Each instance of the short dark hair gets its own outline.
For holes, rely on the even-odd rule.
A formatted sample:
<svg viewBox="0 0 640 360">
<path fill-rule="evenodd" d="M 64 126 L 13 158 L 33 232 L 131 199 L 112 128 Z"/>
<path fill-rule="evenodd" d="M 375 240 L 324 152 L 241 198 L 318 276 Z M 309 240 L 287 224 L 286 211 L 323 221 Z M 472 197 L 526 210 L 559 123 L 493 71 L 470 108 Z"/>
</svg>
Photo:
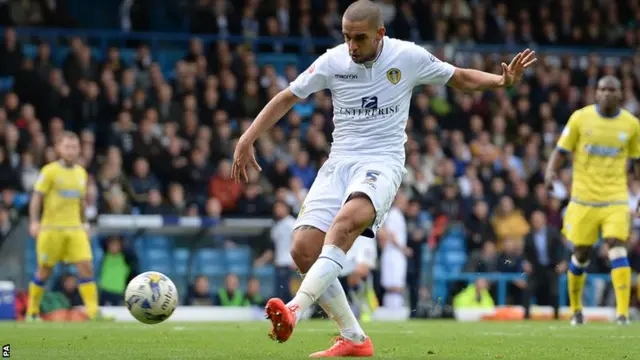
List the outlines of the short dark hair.
<svg viewBox="0 0 640 360">
<path fill-rule="evenodd" d="M 380 8 L 376 4 L 369 0 L 358 0 L 349 6 L 344 13 L 343 18 L 350 21 L 368 21 L 371 26 L 377 28 L 384 26 Z"/>
</svg>

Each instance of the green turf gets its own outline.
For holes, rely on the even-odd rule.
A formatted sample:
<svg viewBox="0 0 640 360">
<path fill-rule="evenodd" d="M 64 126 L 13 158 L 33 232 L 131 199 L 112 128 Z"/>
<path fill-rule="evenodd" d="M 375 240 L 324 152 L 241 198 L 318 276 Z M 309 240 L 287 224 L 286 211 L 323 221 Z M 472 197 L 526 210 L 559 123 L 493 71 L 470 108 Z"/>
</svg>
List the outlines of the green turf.
<svg viewBox="0 0 640 360">
<path fill-rule="evenodd" d="M 290 340 L 284 344 L 275 344 L 267 338 L 268 323 L 169 323 L 151 326 L 134 323 L 75 323 L 63 324 L 41 323 L 0 323 L 0 343 L 11 345 L 11 359 L 102 359 L 304 359 L 312 352 L 326 348 L 332 336 L 336 335 L 334 325 L 327 321 L 309 321 L 300 324 Z M 640 359 L 640 325 L 621 327 L 610 324 L 591 323 L 579 328 L 573 328 L 563 322 L 458 323 L 451 321 L 416 321 L 400 323 L 370 323 L 364 327 L 374 342 L 377 358 L 390 359 L 459 359 L 463 360 L 502 359 L 526 360 L 553 359 L 569 360 Z"/>
</svg>

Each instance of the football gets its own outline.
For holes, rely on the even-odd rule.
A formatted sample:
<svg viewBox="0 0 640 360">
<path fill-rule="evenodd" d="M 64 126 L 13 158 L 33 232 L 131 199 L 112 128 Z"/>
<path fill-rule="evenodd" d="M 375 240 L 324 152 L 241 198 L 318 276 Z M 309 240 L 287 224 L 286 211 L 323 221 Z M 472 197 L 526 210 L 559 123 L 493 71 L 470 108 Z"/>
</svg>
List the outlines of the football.
<svg viewBox="0 0 640 360">
<path fill-rule="evenodd" d="M 169 277 L 159 272 L 149 271 L 141 274 L 132 279 L 127 286 L 125 293 L 125 304 L 134 318 L 143 323 L 148 324 L 157 324 L 169 318 L 177 306 L 178 302 L 178 294 L 176 286 Z"/>
</svg>

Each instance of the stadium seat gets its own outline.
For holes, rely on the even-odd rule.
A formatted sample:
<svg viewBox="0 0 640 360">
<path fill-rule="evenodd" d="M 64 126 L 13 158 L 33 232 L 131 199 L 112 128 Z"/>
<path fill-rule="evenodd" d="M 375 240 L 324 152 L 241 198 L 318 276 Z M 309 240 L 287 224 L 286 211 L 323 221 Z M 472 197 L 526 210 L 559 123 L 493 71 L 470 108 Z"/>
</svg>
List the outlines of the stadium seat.
<svg viewBox="0 0 640 360">
<path fill-rule="evenodd" d="M 154 249 L 162 249 L 167 251 L 171 249 L 173 245 L 171 239 L 167 237 L 158 235 L 151 236 L 146 236 L 144 242 L 147 250 Z"/>
<path fill-rule="evenodd" d="M 173 266 L 172 258 L 170 254 L 168 249 L 147 249 L 141 259 L 142 266 L 144 271 L 158 271 L 169 275 L 173 273 Z"/>
<path fill-rule="evenodd" d="M 247 247 L 242 247 L 238 248 L 225 249 L 225 255 L 226 261 L 229 266 L 236 266 L 238 265 L 248 267 L 251 265 L 251 250 Z"/>
<path fill-rule="evenodd" d="M 260 282 L 261 295 L 266 298 L 273 296 L 275 293 L 275 268 L 271 265 L 267 265 L 257 268 L 253 268 L 253 276 L 257 278 Z"/>
<path fill-rule="evenodd" d="M 173 250 L 173 258 L 176 275 L 183 276 L 187 275 L 189 262 L 189 250 L 184 248 L 178 248 Z"/>
<path fill-rule="evenodd" d="M 226 264 L 222 251 L 217 249 L 201 249 L 196 252 L 194 261 L 192 264 L 192 268 L 191 275 L 194 276 L 199 274 L 203 274 L 210 277 L 215 276 L 226 275 L 227 271 Z"/>
<path fill-rule="evenodd" d="M 234 273 L 240 277 L 245 277 L 249 275 L 250 271 L 250 267 L 243 264 L 240 264 L 236 263 L 234 264 L 229 264 L 228 267 L 228 272 L 233 273 Z"/>
<path fill-rule="evenodd" d="M 153 260 L 147 262 L 144 271 L 155 271 L 160 272 L 172 278 L 174 270 L 173 267 L 170 262 L 158 261 Z"/>
</svg>

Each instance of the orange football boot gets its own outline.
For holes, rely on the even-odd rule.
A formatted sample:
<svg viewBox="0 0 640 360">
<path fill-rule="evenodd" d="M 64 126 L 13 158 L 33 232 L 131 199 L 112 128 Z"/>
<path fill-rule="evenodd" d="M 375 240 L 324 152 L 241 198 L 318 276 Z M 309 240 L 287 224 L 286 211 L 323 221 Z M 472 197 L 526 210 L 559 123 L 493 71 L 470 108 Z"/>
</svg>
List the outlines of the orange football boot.
<svg viewBox="0 0 640 360">
<path fill-rule="evenodd" d="M 272 328 L 270 334 L 269 333 L 270 338 L 280 343 L 286 342 L 293 332 L 296 321 L 295 309 L 288 308 L 281 299 L 273 298 L 267 302 L 265 309 L 266 316 L 272 323 Z"/>
<path fill-rule="evenodd" d="M 311 358 L 334 357 L 372 357 L 374 354 L 374 349 L 370 338 L 368 336 L 364 342 L 359 344 L 347 339 L 343 337 L 337 337 L 333 346 L 326 350 L 314 353 L 310 355 Z"/>
</svg>

